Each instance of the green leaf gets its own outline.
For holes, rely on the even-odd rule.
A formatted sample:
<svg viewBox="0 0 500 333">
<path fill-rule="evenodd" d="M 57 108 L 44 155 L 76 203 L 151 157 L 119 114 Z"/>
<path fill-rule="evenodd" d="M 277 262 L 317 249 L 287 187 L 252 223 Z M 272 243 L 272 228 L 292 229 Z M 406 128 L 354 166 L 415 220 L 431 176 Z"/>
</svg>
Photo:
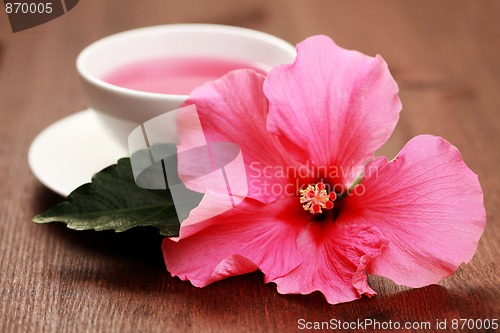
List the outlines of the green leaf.
<svg viewBox="0 0 500 333">
<path fill-rule="evenodd" d="M 85 184 L 76 189 L 68 196 L 67 200 L 34 217 L 33 221 L 37 223 L 62 222 L 66 223 L 68 228 L 79 230 L 113 230 L 120 232 L 136 227 L 151 226 L 158 228 L 161 234 L 167 236 L 177 236 L 179 231 L 179 223 L 173 201 L 169 190 L 149 190 L 141 188 L 135 183 L 129 158 L 124 158 L 119 160 L 117 164 L 110 166 L 96 174 L 92 179 L 91 183 Z"/>
</svg>

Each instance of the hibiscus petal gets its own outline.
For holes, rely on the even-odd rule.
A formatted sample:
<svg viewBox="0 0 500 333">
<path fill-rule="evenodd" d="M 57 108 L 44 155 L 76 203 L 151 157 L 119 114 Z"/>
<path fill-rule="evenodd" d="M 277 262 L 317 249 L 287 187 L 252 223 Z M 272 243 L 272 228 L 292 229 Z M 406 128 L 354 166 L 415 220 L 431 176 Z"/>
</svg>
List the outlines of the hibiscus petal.
<svg viewBox="0 0 500 333">
<path fill-rule="evenodd" d="M 389 241 L 388 247 L 381 256 L 374 259 L 368 268 L 369 273 L 384 276 L 401 285 L 419 287 L 435 283 L 453 273 L 460 264 L 470 261 L 473 256 L 485 227 L 485 214 L 482 191 L 477 177 L 464 163 L 458 150 L 442 138 L 422 134 L 410 140 L 395 159 L 389 162 L 378 159 L 367 164 L 365 177 L 359 186 L 358 193 L 348 197 L 344 201 L 339 219 L 355 219 L 357 223 L 370 224 L 378 228 Z"/>
<path fill-rule="evenodd" d="M 220 79 L 206 84 L 195 89 L 184 105 L 195 104 L 202 130 L 192 118 L 192 113 L 180 110 L 178 118 L 179 143 L 178 148 L 181 153 L 205 144 L 210 145 L 219 142 L 228 142 L 236 145 L 240 148 L 243 157 L 248 184 L 248 197 L 256 199 L 262 202 L 270 202 L 276 200 L 277 196 L 264 189 L 265 184 L 287 184 L 287 178 L 268 173 L 263 170 L 276 170 L 280 166 L 288 165 L 284 158 L 287 154 L 279 144 L 275 136 L 267 132 L 266 123 L 268 104 L 262 88 L 264 76 L 250 70 L 238 70 L 229 73 Z M 204 192 L 205 188 L 216 189 L 220 187 L 220 177 L 206 177 L 205 165 L 190 154 L 179 154 L 179 173 L 182 180 L 189 180 L 186 184 L 190 189 L 200 192 Z M 239 183 L 233 187 L 242 188 Z"/>
<path fill-rule="evenodd" d="M 398 120 L 401 104 L 397 94 L 398 88 L 388 69 L 387 65 L 380 56 L 372 57 L 338 47 L 331 39 L 325 36 L 314 36 L 297 45 L 297 58 L 293 64 L 277 66 L 268 75 L 264 84 L 264 91 L 269 101 L 269 113 L 267 125 L 270 132 L 278 134 L 284 147 L 300 162 L 308 161 L 317 166 L 336 166 L 338 175 L 329 183 L 349 185 L 358 177 L 366 161 L 373 157 L 374 152 L 388 139 Z"/>
<path fill-rule="evenodd" d="M 201 287 L 226 277 L 245 273 L 259 269 L 263 271 L 267 277 L 272 279 L 287 273 L 299 265 L 302 259 L 296 244 L 296 238 L 309 217 L 299 204 L 297 198 L 288 197 L 271 204 L 264 204 L 252 199 L 246 199 L 234 208 L 218 215 L 219 211 L 219 194 L 208 192 L 203 199 L 199 207 L 192 211 L 189 217 L 181 226 L 180 235 L 178 239 L 165 238 L 162 245 L 166 267 L 173 276 L 177 276 L 184 280 L 190 280 L 193 285 Z M 208 219 L 205 217 L 217 215 Z"/>
<path fill-rule="evenodd" d="M 374 258 L 380 255 L 386 243 L 381 233 L 375 227 L 351 224 L 340 224 L 323 221 L 309 223 L 307 227 L 299 236 L 298 245 L 303 257 L 303 262 L 295 269 L 289 273 L 272 281 L 276 283 L 280 293 L 295 293 L 308 294 L 315 291 L 319 291 L 323 293 L 329 303 L 333 304 L 352 301 L 359 298 L 363 295 L 372 296 L 376 294 L 368 285 L 366 275 L 364 271 L 367 264 Z"/>
</svg>

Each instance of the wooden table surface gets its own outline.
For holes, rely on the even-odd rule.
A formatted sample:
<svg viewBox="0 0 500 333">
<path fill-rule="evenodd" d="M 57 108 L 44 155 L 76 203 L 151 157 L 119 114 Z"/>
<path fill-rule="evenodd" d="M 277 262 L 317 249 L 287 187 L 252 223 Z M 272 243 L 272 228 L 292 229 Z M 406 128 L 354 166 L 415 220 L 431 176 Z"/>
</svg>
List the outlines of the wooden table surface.
<svg viewBox="0 0 500 333">
<path fill-rule="evenodd" d="M 399 1 L 318 1 L 245 1 L 83 0 L 69 13 L 47 24 L 16 34 L 11 32 L 4 12 L 0 15 L 0 332 L 254 332 L 298 332 L 298 320 L 323 321 L 334 319 L 353 321 L 371 318 L 381 321 L 426 322 L 446 321 L 450 332 L 452 319 L 500 319 L 499 240 L 500 225 L 500 1 Z M 117 234 L 110 232 L 80 232 L 69 230 L 63 224 L 35 225 L 30 218 L 63 199 L 42 185 L 32 174 L 27 163 L 27 151 L 36 134 L 55 121 L 85 108 L 87 104 L 74 65 L 77 54 L 88 44 L 106 35 L 137 27 L 178 22 L 203 22 L 244 26 L 274 34 L 294 44 L 313 34 L 327 34 L 343 47 L 355 49 L 371 55 L 382 54 L 400 86 L 403 112 L 395 133 L 380 152 L 392 158 L 411 137 L 423 133 L 442 136 L 460 148 L 465 162 L 479 175 L 484 191 L 487 214 L 487 226 L 474 259 L 440 284 L 418 289 L 402 288 L 382 278 L 369 277 L 377 297 L 334 306 L 328 305 L 320 293 L 304 296 L 278 294 L 274 284 L 264 285 L 262 273 L 255 273 L 225 280 L 201 289 L 171 277 L 165 269 L 160 248 L 161 239 L 153 229 L 138 230 Z"/>
</svg>

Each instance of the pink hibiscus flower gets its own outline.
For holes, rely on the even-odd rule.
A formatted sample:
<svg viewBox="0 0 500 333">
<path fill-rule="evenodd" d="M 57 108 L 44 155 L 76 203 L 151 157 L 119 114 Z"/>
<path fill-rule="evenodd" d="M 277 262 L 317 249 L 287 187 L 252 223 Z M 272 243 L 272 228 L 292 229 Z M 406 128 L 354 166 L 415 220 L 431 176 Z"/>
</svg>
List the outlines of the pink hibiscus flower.
<svg viewBox="0 0 500 333">
<path fill-rule="evenodd" d="M 266 282 L 275 282 L 280 293 L 309 293 L 320 290 L 331 304 L 350 301 L 376 293 L 368 286 L 366 272 L 386 277 L 401 285 L 419 287 L 435 283 L 453 273 L 460 264 L 471 260 L 485 226 L 485 214 L 482 191 L 477 177 L 464 163 L 458 150 L 444 139 L 428 135 L 417 136 L 408 142 L 395 159 L 389 161 L 383 157 L 374 158 L 374 152 L 388 139 L 398 120 L 401 104 L 397 95 L 398 88 L 383 59 L 340 48 L 326 36 L 314 36 L 297 45 L 298 54 L 294 63 L 276 67 L 265 77 L 251 70 L 233 71 L 220 79 L 195 89 L 186 104 L 195 104 L 203 131 L 196 134 L 183 124 L 186 115 L 179 113 L 179 151 L 195 146 L 201 137 L 208 142 L 232 142 L 240 147 L 246 171 L 247 193 L 234 208 L 218 214 L 222 194 L 212 188 L 220 188 L 220 184 L 210 184 L 210 179 L 196 180 L 198 171 L 192 160 L 179 160 L 180 178 L 189 179 L 188 188 L 206 193 L 201 203 L 182 224 L 178 238 L 166 238 L 162 245 L 166 265 L 171 274 L 200 287 L 227 277 L 262 270 Z"/>
</svg>

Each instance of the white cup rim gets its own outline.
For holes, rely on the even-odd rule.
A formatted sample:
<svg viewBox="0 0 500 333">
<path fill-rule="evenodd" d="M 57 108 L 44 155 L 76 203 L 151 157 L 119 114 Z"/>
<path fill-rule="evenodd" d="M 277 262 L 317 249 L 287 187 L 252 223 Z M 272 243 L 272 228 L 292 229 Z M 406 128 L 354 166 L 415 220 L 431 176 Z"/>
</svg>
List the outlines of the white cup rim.
<svg viewBox="0 0 500 333">
<path fill-rule="evenodd" d="M 177 30 L 181 32 L 197 31 L 232 34 L 256 39 L 271 43 L 293 54 L 296 50 L 292 45 L 277 37 L 266 33 L 246 28 L 227 25 L 195 23 L 197 24 L 185 23 L 187 24 L 169 24 L 152 26 L 134 29 L 121 32 L 100 39 L 90 44 L 81 51 L 76 60 L 76 64 L 77 70 L 81 77 L 100 88 L 118 94 L 125 94 L 132 97 L 133 96 L 140 98 L 146 98 L 154 100 L 165 100 L 176 101 L 180 103 L 187 99 L 188 95 L 176 94 L 166 94 L 142 91 L 125 88 L 107 82 L 91 73 L 88 69 L 85 64 L 88 58 L 92 56 L 93 52 L 112 41 L 143 34 L 160 33 L 167 29 L 173 32 Z"/>
</svg>

